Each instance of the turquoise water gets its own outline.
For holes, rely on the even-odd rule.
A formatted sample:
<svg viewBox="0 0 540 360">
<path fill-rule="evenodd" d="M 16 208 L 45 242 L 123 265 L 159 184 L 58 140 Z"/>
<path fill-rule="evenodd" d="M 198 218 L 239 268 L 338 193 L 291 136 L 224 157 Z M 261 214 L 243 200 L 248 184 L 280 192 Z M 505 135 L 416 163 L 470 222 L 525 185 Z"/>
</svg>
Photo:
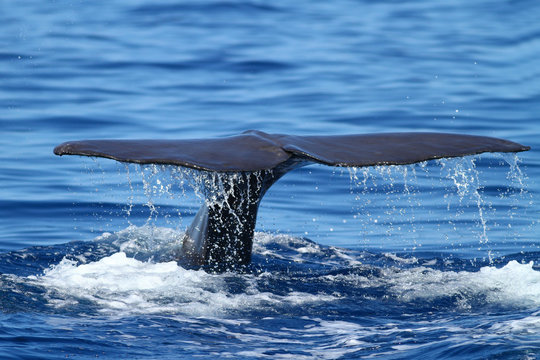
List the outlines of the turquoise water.
<svg viewBox="0 0 540 360">
<path fill-rule="evenodd" d="M 115 358 L 378 358 L 531 359 L 540 351 L 540 279 L 538 237 L 540 70 L 540 6 L 534 1 L 379 2 L 355 1 L 315 2 L 191 1 L 150 1 L 21 1 L 0 3 L 0 235 L 0 359 Z M 61 142 L 80 139 L 205 138 L 235 135 L 250 128 L 273 133 L 313 135 L 408 131 L 437 131 L 501 137 L 533 147 L 517 156 L 494 154 L 395 167 L 340 169 L 314 165 L 289 173 L 269 190 L 259 210 L 252 268 L 244 274 L 213 274 L 180 268 L 170 257 L 202 201 L 192 179 L 179 169 L 118 164 L 111 160 L 53 156 L 52 149 Z"/>
</svg>

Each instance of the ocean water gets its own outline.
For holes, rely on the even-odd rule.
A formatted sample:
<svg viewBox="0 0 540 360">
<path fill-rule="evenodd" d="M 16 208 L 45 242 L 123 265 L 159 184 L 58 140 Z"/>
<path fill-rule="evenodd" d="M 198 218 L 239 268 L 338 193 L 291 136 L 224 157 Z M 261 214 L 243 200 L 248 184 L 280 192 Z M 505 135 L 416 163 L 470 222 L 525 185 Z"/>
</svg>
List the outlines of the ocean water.
<svg viewBox="0 0 540 360">
<path fill-rule="evenodd" d="M 22 0 L 0 2 L 0 341 L 0 359 L 116 358 L 125 359 L 231 358 L 238 359 L 368 359 L 532 359 L 540 357 L 540 250 L 538 246 L 540 152 L 540 3 L 533 1 L 320 1 L 148 1 Z M 409 131 L 436 131 L 501 137 L 531 146 L 529 153 L 491 154 L 404 166 L 342 169 L 313 165 L 288 173 L 269 190 L 259 210 L 252 265 L 243 272 L 217 274 L 180 267 L 172 257 L 201 202 L 198 174 L 173 167 L 123 165 L 111 160 L 53 156 L 53 147 L 67 140 L 118 138 L 186 139 L 231 136 L 249 129 L 275 133 L 314 135 Z"/>
</svg>

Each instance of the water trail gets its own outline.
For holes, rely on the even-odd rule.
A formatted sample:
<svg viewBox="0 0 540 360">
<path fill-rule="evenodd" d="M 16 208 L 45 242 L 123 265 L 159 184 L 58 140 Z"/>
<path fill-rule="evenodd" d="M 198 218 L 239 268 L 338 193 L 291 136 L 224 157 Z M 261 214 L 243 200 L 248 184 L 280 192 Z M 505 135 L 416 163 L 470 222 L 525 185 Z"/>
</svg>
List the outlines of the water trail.
<svg viewBox="0 0 540 360">
<path fill-rule="evenodd" d="M 523 232 L 513 228 L 512 224 L 516 218 L 520 217 L 525 218 L 529 218 L 528 209 L 533 207 L 533 194 L 528 191 L 527 185 L 529 181 L 528 177 L 521 169 L 519 165 L 521 161 L 517 154 L 503 154 L 502 158 L 510 167 L 505 177 L 510 181 L 510 186 L 507 187 L 505 192 L 500 195 L 502 199 L 508 200 L 510 205 L 507 214 L 510 220 L 507 226 L 512 230 L 512 236 L 515 238 L 522 238 Z M 536 219 L 536 214 L 532 214 L 533 219 L 528 225 L 529 230 L 528 233 L 532 233 L 532 228 L 537 221 Z M 525 200 L 526 204 L 522 210 L 521 203 Z"/>
<path fill-rule="evenodd" d="M 400 243 L 404 250 L 414 250 L 436 240 L 452 250 L 471 243 L 471 229 L 477 240 L 477 250 L 484 251 L 492 235 L 498 240 L 502 237 L 509 237 L 515 241 L 519 234 L 518 229 L 513 229 L 511 236 L 506 228 L 512 228 L 522 213 L 524 197 L 530 196 L 525 187 L 526 178 L 519 166 L 517 155 L 500 155 L 496 165 L 485 170 L 486 160 L 472 157 L 439 160 L 403 166 L 381 166 L 362 168 L 335 168 L 334 172 L 341 176 L 348 175 L 350 192 L 354 199 L 351 206 L 354 223 L 350 225 L 343 219 L 343 228 L 350 227 L 365 244 L 390 244 Z M 253 201 L 237 194 L 236 204 L 230 204 L 235 184 L 245 184 L 248 188 L 252 186 L 262 187 L 266 173 L 257 172 L 253 182 L 246 182 L 245 174 L 240 172 L 218 173 L 165 165 L 121 165 L 117 168 L 123 169 L 126 181 L 119 180 L 127 189 L 124 201 L 123 216 L 130 226 L 134 223 L 138 214 L 144 215 L 146 226 L 156 227 L 163 221 L 173 228 L 184 230 L 181 222 L 191 216 L 197 208 L 197 202 L 213 207 L 230 209 Z M 104 173 L 99 162 L 94 162 L 97 166 L 87 168 L 91 175 L 105 181 Z M 510 166 L 503 179 L 498 176 L 503 161 Z M 309 231 L 317 236 L 316 224 L 311 224 Z M 509 208 L 507 217 L 503 216 L 499 208 Z M 242 220 L 236 217 L 238 231 L 242 230 Z M 491 179 L 491 189 L 485 182 Z M 492 196 L 496 190 L 499 198 Z"/>
<path fill-rule="evenodd" d="M 130 225 L 132 225 L 129 218 L 133 209 L 134 193 L 134 189 L 131 176 L 129 164 L 125 163 L 124 166 L 126 174 L 127 180 L 127 182 L 129 189 L 128 203 L 124 210 L 126 214 L 126 219 Z"/>
<path fill-rule="evenodd" d="M 527 187 L 526 189 L 525 183 L 528 178 L 520 169 L 519 164 L 521 161 L 517 154 L 508 153 L 506 154 L 501 154 L 501 157 L 507 162 L 510 168 L 506 178 L 510 180 L 512 184 L 516 184 L 518 189 L 520 190 L 520 194 L 527 192 Z"/>
<path fill-rule="evenodd" d="M 362 230 L 361 237 L 386 239 L 389 244 L 396 241 L 389 238 L 394 237 L 413 250 L 425 243 L 441 240 L 453 250 L 471 243 L 471 230 L 477 240 L 476 251 L 486 251 L 489 259 L 494 258 L 490 248 L 486 248 L 491 235 L 498 241 L 510 235 L 503 227 L 504 222 L 510 229 L 516 213 L 522 214 L 520 207 L 526 199 L 527 192 L 523 182 L 526 178 L 518 165 L 518 155 L 502 155 L 496 154 L 481 157 L 470 156 L 462 158 L 443 159 L 404 166 L 384 166 L 361 168 L 349 168 L 350 191 L 354 198 L 355 219 Z M 505 177 L 501 175 L 506 163 L 511 166 Z M 506 217 L 500 211 L 507 208 L 513 213 Z M 384 231 L 376 229 L 384 226 Z M 499 198 L 495 198 L 495 194 L 499 194 Z"/>
<path fill-rule="evenodd" d="M 478 211 L 478 223 L 481 228 L 479 238 L 480 245 L 488 243 L 488 227 L 485 212 L 485 207 L 489 206 L 480 193 L 482 186 L 480 182 L 479 176 L 474 157 L 466 157 L 456 161 L 456 159 L 446 160 L 437 160 L 437 163 L 441 166 L 441 170 L 444 176 L 452 181 L 454 185 L 456 194 L 458 195 L 460 206 L 463 206 L 467 197 L 472 198 Z M 457 212 L 456 216 L 462 215 L 462 212 Z M 448 208 L 450 207 L 450 203 L 448 203 Z"/>
<path fill-rule="evenodd" d="M 349 168 L 350 190 L 354 197 L 354 214 L 353 218 L 358 220 L 363 230 L 363 236 L 376 235 L 383 235 L 388 238 L 407 231 L 411 234 L 416 233 L 417 225 L 415 221 L 415 210 L 419 203 L 416 195 L 419 191 L 414 185 L 417 177 L 415 164 L 405 166 L 378 166 L 370 168 Z M 374 229 L 382 227 L 382 232 Z M 414 239 L 415 245 L 418 239 Z"/>
<path fill-rule="evenodd" d="M 167 213 L 161 214 L 159 205 L 172 201 L 172 206 L 177 208 L 180 221 L 185 217 L 178 206 L 179 204 L 194 203 L 198 202 L 214 209 L 230 211 L 235 221 L 238 232 L 243 228 L 243 222 L 236 209 L 246 208 L 259 200 L 247 197 L 252 186 L 261 189 L 266 175 L 266 171 L 258 171 L 253 173 L 235 172 L 219 173 L 166 165 L 142 165 L 138 172 L 141 178 L 141 182 L 145 198 L 143 202 L 150 212 L 145 225 L 155 226 L 159 218 L 168 217 Z M 246 188 L 247 192 L 238 191 L 239 188 Z"/>
</svg>

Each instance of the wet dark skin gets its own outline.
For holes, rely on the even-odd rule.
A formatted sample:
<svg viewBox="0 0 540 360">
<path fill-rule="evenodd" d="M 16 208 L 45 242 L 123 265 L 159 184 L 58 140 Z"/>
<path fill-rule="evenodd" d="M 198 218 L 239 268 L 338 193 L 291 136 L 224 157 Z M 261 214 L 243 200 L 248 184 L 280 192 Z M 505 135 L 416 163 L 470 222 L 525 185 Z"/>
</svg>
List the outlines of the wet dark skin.
<svg viewBox="0 0 540 360">
<path fill-rule="evenodd" d="M 457 157 L 488 152 L 515 152 L 528 151 L 529 147 L 503 139 L 480 136 L 440 133 L 391 133 L 325 136 L 301 136 L 265 133 L 260 131 L 250 130 L 236 136 L 212 139 L 172 140 L 89 140 L 66 142 L 54 148 L 55 155 L 77 155 L 108 158 L 127 163 L 174 165 L 214 172 L 226 173 L 239 172 L 240 176 L 227 194 L 218 194 L 228 206 L 216 206 L 203 204 L 186 233 L 178 260 L 187 266 L 194 267 L 202 266 L 213 271 L 235 270 L 250 263 L 253 237 L 259 203 L 270 186 L 288 171 L 313 163 L 320 163 L 331 166 L 358 167 L 381 165 L 403 165 L 435 159 Z M 216 189 L 208 188 L 206 192 L 215 194 Z"/>
</svg>

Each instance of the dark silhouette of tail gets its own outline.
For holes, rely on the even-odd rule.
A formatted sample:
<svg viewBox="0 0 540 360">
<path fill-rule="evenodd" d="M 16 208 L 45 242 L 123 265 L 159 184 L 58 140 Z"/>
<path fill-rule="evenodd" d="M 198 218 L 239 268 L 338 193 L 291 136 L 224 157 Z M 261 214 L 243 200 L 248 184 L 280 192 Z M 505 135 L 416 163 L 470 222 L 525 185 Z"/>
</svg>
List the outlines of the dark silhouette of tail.
<svg viewBox="0 0 540 360">
<path fill-rule="evenodd" d="M 210 139 L 180 140 L 90 140 L 67 142 L 56 147 L 53 152 L 58 155 L 78 155 L 109 158 L 117 161 L 144 164 L 162 164 L 182 166 L 215 173 L 230 173 L 232 181 L 217 184 L 220 180 L 219 176 L 213 176 L 205 191 L 209 200 L 205 201 L 186 233 L 179 261 L 190 266 L 204 266 L 213 270 L 228 270 L 250 263 L 253 237 L 259 203 L 266 192 L 277 180 L 287 172 L 310 163 L 320 163 L 332 166 L 361 167 L 380 165 L 404 165 L 433 159 L 456 157 L 491 152 L 524 152 L 531 148 L 509 141 L 491 137 L 438 133 L 392 133 L 330 136 L 298 136 L 266 133 L 252 130 L 233 137 Z"/>
</svg>

